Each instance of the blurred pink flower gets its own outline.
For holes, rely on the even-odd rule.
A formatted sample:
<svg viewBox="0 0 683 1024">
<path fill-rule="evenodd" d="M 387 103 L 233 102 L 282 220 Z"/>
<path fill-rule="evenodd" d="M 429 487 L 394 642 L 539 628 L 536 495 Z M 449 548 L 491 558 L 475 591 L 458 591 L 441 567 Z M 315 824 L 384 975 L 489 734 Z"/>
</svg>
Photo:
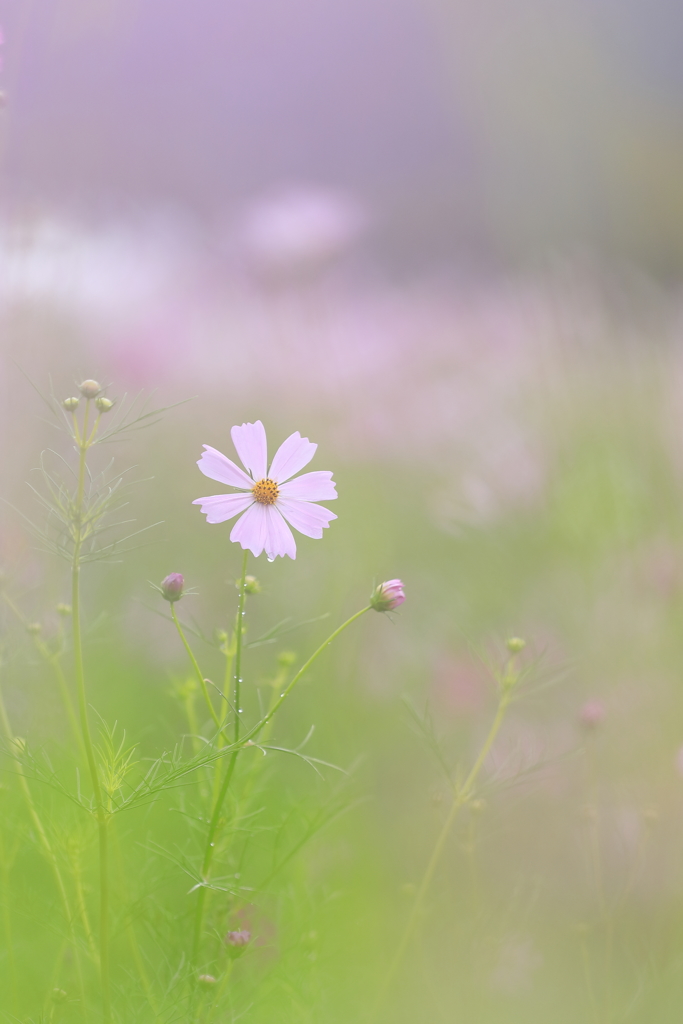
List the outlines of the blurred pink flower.
<svg viewBox="0 0 683 1024">
<path fill-rule="evenodd" d="M 267 468 L 267 444 L 265 430 L 261 421 L 231 427 L 231 434 L 234 445 L 247 472 L 212 447 L 204 445 L 205 450 L 197 464 L 204 475 L 219 482 L 239 489 L 240 493 L 215 495 L 196 499 L 192 504 L 199 504 L 209 523 L 220 523 L 244 512 L 231 531 L 230 539 L 257 556 L 264 551 L 271 562 L 277 556 L 296 558 L 296 543 L 287 522 L 304 535 L 318 539 L 322 537 L 322 531 L 337 516 L 314 502 L 335 499 L 337 495 L 331 471 L 316 471 L 292 479 L 313 457 L 318 446 L 296 432 L 286 439 L 276 452 L 269 471 Z"/>
<path fill-rule="evenodd" d="M 333 190 L 310 187 L 299 187 L 280 192 L 255 204 L 248 212 L 243 225 L 243 242 L 252 260 L 261 271 L 279 277 L 309 272 L 330 262 L 353 242 L 362 228 L 365 218 L 358 204 L 351 197 Z"/>
<path fill-rule="evenodd" d="M 584 703 L 579 712 L 579 722 L 585 728 L 591 730 L 596 728 L 603 723 L 606 715 L 606 709 L 604 703 L 597 699 L 592 699 Z"/>
<path fill-rule="evenodd" d="M 469 716 L 481 710 L 489 694 L 487 682 L 480 669 L 468 656 L 441 655 L 436 663 L 434 675 L 434 694 L 439 703 L 441 712 L 454 712 L 458 717 Z"/>
</svg>

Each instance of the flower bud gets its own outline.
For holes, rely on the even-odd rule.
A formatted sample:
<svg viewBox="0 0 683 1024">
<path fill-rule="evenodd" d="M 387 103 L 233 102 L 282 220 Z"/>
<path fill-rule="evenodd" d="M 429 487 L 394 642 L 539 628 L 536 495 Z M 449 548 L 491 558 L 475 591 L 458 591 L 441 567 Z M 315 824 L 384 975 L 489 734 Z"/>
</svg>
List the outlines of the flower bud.
<svg viewBox="0 0 683 1024">
<path fill-rule="evenodd" d="M 216 978 L 209 974 L 203 974 L 198 976 L 198 983 L 204 986 L 210 987 L 216 984 Z"/>
<path fill-rule="evenodd" d="M 26 627 L 28 632 L 33 635 L 37 635 L 41 633 L 42 629 L 42 625 L 38 622 L 32 622 L 28 623 Z"/>
<path fill-rule="evenodd" d="M 163 598 L 172 603 L 179 600 L 183 596 L 184 580 L 183 574 L 178 573 L 171 573 L 160 583 L 160 588 Z"/>
<path fill-rule="evenodd" d="M 101 390 L 100 384 L 93 380 L 89 379 L 84 381 L 79 385 L 79 389 L 82 395 L 87 399 L 95 399 Z"/>
<path fill-rule="evenodd" d="M 230 931 L 225 937 L 225 942 L 228 947 L 228 953 L 231 958 L 236 959 L 244 953 L 251 939 L 251 935 L 249 931 L 243 929 L 235 931 Z"/>
<path fill-rule="evenodd" d="M 506 642 L 506 647 L 511 654 L 516 654 L 521 652 L 526 646 L 526 641 L 519 637 L 511 637 Z"/>
<path fill-rule="evenodd" d="M 284 650 L 277 655 L 277 664 L 282 668 L 289 668 L 297 661 L 297 656 L 295 652 L 288 650 Z"/>
<path fill-rule="evenodd" d="M 602 701 L 598 700 L 590 700 L 583 705 L 579 712 L 579 722 L 586 730 L 593 730 L 599 727 L 604 721 L 606 714 L 606 710 Z"/>
<path fill-rule="evenodd" d="M 69 617 L 72 613 L 72 609 L 71 605 L 64 603 L 60 603 L 56 606 L 56 610 L 59 615 L 63 617 Z"/>
<path fill-rule="evenodd" d="M 71 412 L 75 411 L 79 403 L 80 399 L 77 397 L 69 397 L 64 399 L 62 403 L 64 409 Z"/>
<path fill-rule="evenodd" d="M 96 407 L 100 413 L 105 413 L 111 410 L 114 405 L 113 401 L 104 396 L 100 396 L 95 399 L 95 403 Z"/>
<path fill-rule="evenodd" d="M 247 594 L 257 594 L 261 592 L 261 585 L 258 579 L 250 574 L 245 577 L 245 590 Z"/>
<path fill-rule="evenodd" d="M 63 1003 L 68 997 L 67 992 L 60 988 L 56 987 L 51 990 L 50 996 L 51 1000 L 55 1003 Z"/>
<path fill-rule="evenodd" d="M 380 612 L 392 611 L 402 604 L 405 600 L 405 596 L 403 590 L 403 584 L 401 580 L 397 579 L 388 581 L 382 583 L 376 587 L 371 597 L 370 604 L 373 609 Z"/>
</svg>

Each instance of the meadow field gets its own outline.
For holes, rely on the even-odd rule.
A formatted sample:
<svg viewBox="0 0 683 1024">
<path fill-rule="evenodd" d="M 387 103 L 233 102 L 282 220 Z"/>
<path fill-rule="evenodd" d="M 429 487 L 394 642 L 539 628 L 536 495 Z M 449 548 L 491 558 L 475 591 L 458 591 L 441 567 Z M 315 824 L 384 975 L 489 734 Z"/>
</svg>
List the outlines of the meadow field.
<svg viewBox="0 0 683 1024">
<path fill-rule="evenodd" d="M 570 263 L 530 275 L 411 282 L 245 281 L 205 258 L 180 256 L 152 231 L 91 231 L 62 222 L 4 235 L 2 408 L 3 444 L 0 846 L 1 934 L 0 1001 L 6 1022 L 335 1024 L 350 1021 L 484 1024 L 678 1022 L 683 982 L 683 526 L 683 359 L 680 297 L 643 278 Z M 193 500 L 232 489 L 201 476 L 196 464 L 206 444 L 238 462 L 230 428 L 258 421 L 266 427 L 270 454 L 296 430 L 319 446 L 307 471 L 332 471 L 339 495 L 321 540 L 296 534 L 296 558 L 247 555 L 229 538 L 234 521 L 210 525 Z M 368 603 L 379 583 L 402 580 L 406 600 L 392 611 L 371 608 L 327 646 L 325 640 Z M 175 572 L 185 577 L 183 597 L 164 601 L 160 582 Z"/>
</svg>

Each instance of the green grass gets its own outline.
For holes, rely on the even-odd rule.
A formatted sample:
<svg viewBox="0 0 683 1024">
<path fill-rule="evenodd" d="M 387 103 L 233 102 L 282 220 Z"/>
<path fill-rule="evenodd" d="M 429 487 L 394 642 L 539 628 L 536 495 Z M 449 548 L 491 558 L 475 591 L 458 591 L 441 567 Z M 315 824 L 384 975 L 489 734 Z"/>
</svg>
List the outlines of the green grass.
<svg viewBox="0 0 683 1024">
<path fill-rule="evenodd" d="M 313 766 L 295 754 L 242 750 L 220 825 L 200 959 L 190 962 L 193 918 L 214 766 L 197 770 L 113 818 L 111 850 L 113 1018 L 117 1024 L 250 1021 L 254 1024 L 333 1024 L 366 1019 L 410 913 L 415 891 L 447 813 L 450 795 L 444 764 L 458 788 L 475 759 L 496 710 L 491 666 L 501 665 L 508 635 L 526 637 L 527 694 L 512 707 L 502 732 L 498 776 L 488 764 L 450 836 L 403 963 L 377 1019 L 388 1022 L 676 1023 L 680 1017 L 683 947 L 681 789 L 674 756 L 683 742 L 683 546 L 681 486 L 655 362 L 627 366 L 616 357 L 566 376 L 560 395 L 534 396 L 533 415 L 545 463 L 543 491 L 527 504 L 506 506 L 494 519 L 445 522 L 438 495 L 457 478 L 457 466 L 417 467 L 402 459 L 332 463 L 316 425 L 267 423 L 278 435 L 300 427 L 322 442 L 316 464 L 336 469 L 339 518 L 320 542 L 301 539 L 297 561 L 249 562 L 264 591 L 248 599 L 247 644 L 285 618 L 298 627 L 269 644 L 245 648 L 244 718 L 253 724 L 269 698 L 279 652 L 294 651 L 298 667 L 333 628 L 366 602 L 374 580 L 402 577 L 408 600 L 393 620 L 370 612 L 321 656 L 279 712 L 269 743 L 309 755 L 338 767 Z M 223 412 L 205 408 L 199 424 L 183 409 L 115 455 L 138 463 L 141 482 L 130 499 L 141 524 L 163 519 L 156 542 L 115 565 L 83 567 L 85 666 L 91 723 L 97 743 L 101 719 L 135 750 L 131 779 L 190 732 L 181 694 L 190 692 L 203 736 L 211 735 L 209 719 L 166 605 L 147 584 L 177 570 L 200 592 L 177 605 L 180 617 L 210 642 L 188 635 L 206 677 L 220 684 L 224 660 L 212 637 L 234 620 L 241 560 L 224 526 L 208 527 L 188 502 L 207 488 L 192 465 L 209 428 L 226 434 Z M 80 911 L 68 921 L 18 773 L 22 770 L 73 909 L 79 906 L 79 884 L 93 934 L 98 932 L 97 833 L 87 802 L 91 791 L 51 672 L 27 632 L 4 608 L 1 681 L 12 733 L 27 740 L 29 754 L 5 744 L 0 793 L 0 1005 L 7 1021 L 68 1023 L 101 1019 L 98 969 Z M 42 589 L 28 585 L 20 559 L 10 570 L 6 591 L 49 642 L 57 629 L 56 602 L 69 599 L 65 566 L 45 555 Z M 577 711 L 589 697 L 605 701 L 606 722 L 589 736 L 579 728 Z M 244 955 L 230 962 L 224 935 L 245 926 L 254 936 Z M 432 720 L 434 743 L 416 725 L 415 716 Z M 68 638 L 62 664 L 72 687 L 72 658 Z M 215 975 L 216 987 L 196 989 L 197 974 Z M 458 679 L 467 677 L 473 700 L 458 697 Z M 192 739 L 184 738 L 178 758 L 192 757 Z"/>
</svg>

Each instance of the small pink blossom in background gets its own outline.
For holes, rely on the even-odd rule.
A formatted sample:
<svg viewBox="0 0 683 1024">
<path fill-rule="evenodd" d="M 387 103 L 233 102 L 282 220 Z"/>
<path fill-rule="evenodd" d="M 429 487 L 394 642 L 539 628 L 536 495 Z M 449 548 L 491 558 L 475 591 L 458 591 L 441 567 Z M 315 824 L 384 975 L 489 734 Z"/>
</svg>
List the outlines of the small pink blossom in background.
<svg viewBox="0 0 683 1024">
<path fill-rule="evenodd" d="M 596 699 L 586 701 L 579 711 L 579 722 L 585 728 L 591 730 L 596 728 L 604 722 L 606 715 L 606 709 L 604 703 Z"/>
<path fill-rule="evenodd" d="M 335 499 L 337 495 L 331 471 L 310 472 L 291 480 L 313 457 L 318 446 L 296 432 L 286 439 L 277 451 L 268 470 L 266 433 L 261 421 L 234 426 L 231 430 L 232 439 L 246 472 L 214 448 L 204 445 L 205 450 L 197 464 L 204 475 L 219 482 L 240 489 L 239 493 L 215 495 L 196 499 L 192 504 L 199 504 L 209 524 L 221 523 L 243 513 L 231 531 L 230 539 L 258 557 L 265 549 L 269 561 L 280 555 L 296 558 L 296 542 L 287 522 L 305 536 L 319 539 L 336 515 L 314 502 Z"/>
<path fill-rule="evenodd" d="M 482 709 L 490 692 L 490 686 L 480 669 L 468 656 L 441 656 L 435 667 L 433 686 L 434 695 L 441 709 L 446 713 L 451 712 L 460 717 L 474 714 Z"/>
<path fill-rule="evenodd" d="M 400 606 L 405 601 L 405 597 L 402 580 L 397 579 L 384 582 L 377 586 L 372 596 L 370 603 L 374 610 L 384 612 L 393 610 Z"/>
<path fill-rule="evenodd" d="M 228 948 L 228 953 L 231 959 L 236 959 L 244 953 L 251 940 L 251 934 L 246 928 L 234 931 L 229 931 L 225 937 L 225 942 Z"/>
</svg>

